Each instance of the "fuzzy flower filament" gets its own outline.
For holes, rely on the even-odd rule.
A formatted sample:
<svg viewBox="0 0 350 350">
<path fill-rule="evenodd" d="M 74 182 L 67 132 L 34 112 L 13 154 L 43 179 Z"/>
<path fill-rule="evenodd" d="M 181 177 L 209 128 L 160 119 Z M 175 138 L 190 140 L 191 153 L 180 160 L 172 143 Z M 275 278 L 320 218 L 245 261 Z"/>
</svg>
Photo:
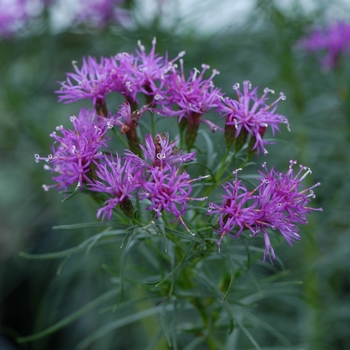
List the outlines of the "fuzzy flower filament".
<svg viewBox="0 0 350 350">
<path fill-rule="evenodd" d="M 99 164 L 99 160 L 104 157 L 100 149 L 107 146 L 108 139 L 105 135 L 107 131 L 112 125 L 106 120 L 87 110 L 83 109 L 79 112 L 78 117 L 74 116 L 69 118 L 75 129 L 65 129 L 62 125 L 56 127 L 56 130 L 49 135 L 55 140 L 51 148 L 53 153 L 45 157 L 41 157 L 36 153 L 35 158 L 36 162 L 43 160 L 49 164 L 47 168 L 54 174 L 53 180 L 57 183 L 49 186 L 42 185 L 45 190 L 56 186 L 58 190 L 64 189 L 66 191 L 69 186 L 74 185 L 81 187 L 83 183 L 90 183 L 94 175 L 94 171 Z"/>
<path fill-rule="evenodd" d="M 181 70 L 178 72 L 174 69 L 172 73 L 168 77 L 165 83 L 164 92 L 164 100 L 160 101 L 163 113 L 168 116 L 177 116 L 180 124 L 183 119 L 186 120 L 187 128 L 185 137 L 187 148 L 191 149 L 196 139 L 198 129 L 200 123 L 208 124 L 213 133 L 220 128 L 209 120 L 201 118 L 203 114 L 207 113 L 208 111 L 217 107 L 219 102 L 220 90 L 213 85 L 213 77 L 220 73 L 214 69 L 210 77 L 205 80 L 204 74 L 210 67 L 204 64 L 202 66 L 202 71 L 195 69 L 191 72 L 189 78 L 186 80 L 184 72 L 183 61 L 181 58 L 180 61 Z M 179 110 L 173 110 L 168 107 L 176 104 Z"/>
<path fill-rule="evenodd" d="M 223 238 L 226 235 L 236 238 L 240 236 L 244 230 L 251 230 L 251 236 L 255 236 L 262 232 L 265 242 L 264 261 L 268 255 L 271 261 L 275 258 L 275 254 L 269 238 L 268 229 L 278 230 L 290 245 L 295 241 L 301 239 L 298 230 L 297 223 L 306 225 L 308 223 L 306 215 L 314 211 L 322 211 L 322 208 L 313 208 L 308 206 L 311 199 L 315 197 L 313 189 L 321 184 L 317 183 L 309 188 L 302 188 L 301 183 L 307 175 L 311 173 L 310 169 L 304 166 L 300 166 L 300 170 L 294 175 L 293 166 L 297 163 L 294 161 L 290 161 L 290 167 L 286 174 L 276 172 L 273 168 L 268 172 L 265 162 L 263 166 L 265 173 L 260 172 L 261 176 L 260 183 L 253 191 L 249 191 L 243 183 L 238 179 L 236 170 L 236 177 L 233 183 L 228 183 L 223 186 L 226 192 L 221 205 L 213 203 L 209 204 L 208 214 L 219 214 L 218 229 L 220 236 L 218 243 L 219 249 Z"/>
<path fill-rule="evenodd" d="M 187 231 L 191 233 L 184 221 L 182 217 L 185 213 L 187 209 L 187 203 L 191 200 L 204 200 L 208 197 L 198 198 L 191 197 L 191 193 L 193 189 L 192 182 L 204 178 L 191 179 L 189 174 L 182 168 L 182 163 L 191 161 L 195 156 L 195 152 L 184 154 L 176 148 L 176 141 L 170 142 L 169 137 L 167 133 L 163 135 L 158 133 L 154 140 L 151 135 L 147 135 L 145 139 L 145 146 L 141 146 L 144 155 L 143 159 L 129 151 L 125 151 L 130 160 L 143 171 L 143 175 L 140 179 L 141 183 L 140 190 L 140 200 L 149 199 L 150 205 L 145 209 L 154 211 L 157 219 L 162 215 L 162 211 L 169 212 L 175 216 L 175 220 L 179 220 L 183 224 Z"/>
<path fill-rule="evenodd" d="M 99 164 L 98 168 L 96 172 L 97 178 L 93 183 L 89 184 L 89 190 L 102 193 L 107 193 L 110 197 L 105 203 L 106 205 L 97 211 L 97 218 L 102 214 L 102 221 L 107 216 L 110 221 L 114 209 L 118 204 L 125 215 L 132 218 L 134 210 L 133 206 L 130 200 L 133 196 L 133 193 L 141 186 L 141 182 L 140 178 L 141 174 L 141 169 L 137 167 L 127 158 L 123 161 L 117 152 L 115 159 L 112 154 L 103 158 L 103 163 Z"/>
<path fill-rule="evenodd" d="M 233 135 L 225 135 L 225 140 L 237 140 L 243 137 L 243 140 L 240 140 L 240 145 L 239 149 L 243 146 L 249 134 L 251 135 L 251 140 L 250 144 L 253 150 L 257 151 L 261 150 L 266 154 L 265 144 L 271 143 L 262 139 L 268 126 L 270 127 L 274 136 L 276 130 L 280 132 L 279 124 L 286 124 L 289 131 L 289 125 L 286 117 L 275 113 L 279 101 L 287 99 L 283 93 L 273 102 L 267 105 L 268 93 L 274 93 L 274 91 L 266 87 L 262 96 L 258 97 L 257 91 L 258 87 L 252 89 L 250 81 L 243 81 L 243 93 L 239 89 L 239 83 L 235 84 L 233 87 L 237 94 L 238 100 L 227 98 L 222 98 L 219 108 L 222 116 L 226 117 L 226 130 L 225 134 L 230 133 Z"/>
</svg>

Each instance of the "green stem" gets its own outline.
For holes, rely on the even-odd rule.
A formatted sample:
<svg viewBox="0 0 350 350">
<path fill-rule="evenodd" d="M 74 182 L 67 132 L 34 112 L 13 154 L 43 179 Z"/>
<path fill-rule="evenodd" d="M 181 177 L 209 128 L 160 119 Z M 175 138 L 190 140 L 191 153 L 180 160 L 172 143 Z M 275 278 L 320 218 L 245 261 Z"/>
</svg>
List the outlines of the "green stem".
<svg viewBox="0 0 350 350">
<path fill-rule="evenodd" d="M 156 134 L 155 120 L 154 113 L 150 112 L 151 116 L 151 125 L 152 137 L 155 138 Z"/>
<path fill-rule="evenodd" d="M 129 147 L 127 141 L 122 137 L 120 133 L 119 134 L 115 128 L 112 129 L 112 130 L 114 134 L 117 138 L 124 146 L 126 148 L 128 148 Z"/>
</svg>

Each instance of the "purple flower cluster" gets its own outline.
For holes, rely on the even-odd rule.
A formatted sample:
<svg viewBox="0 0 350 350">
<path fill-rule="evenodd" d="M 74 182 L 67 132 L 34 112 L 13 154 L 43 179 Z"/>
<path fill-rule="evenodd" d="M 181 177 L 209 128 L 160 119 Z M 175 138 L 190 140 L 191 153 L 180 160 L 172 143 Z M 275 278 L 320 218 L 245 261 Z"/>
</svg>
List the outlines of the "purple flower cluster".
<svg viewBox="0 0 350 350">
<path fill-rule="evenodd" d="M 103 161 L 98 166 L 96 171 L 97 179 L 93 182 L 89 184 L 89 189 L 101 193 L 106 193 L 111 196 L 105 203 L 106 205 L 97 211 L 97 218 L 102 214 L 102 220 L 107 216 L 110 220 L 114 208 L 119 204 L 125 214 L 132 217 L 133 213 L 133 208 L 129 198 L 133 198 L 133 194 L 141 185 L 140 179 L 142 170 L 138 167 L 127 157 L 123 162 L 120 156 L 116 153 L 116 159 L 114 159 L 113 155 L 108 156 L 104 156 Z"/>
<path fill-rule="evenodd" d="M 98 166 L 96 171 L 97 179 L 88 185 L 90 190 L 111 195 L 111 198 L 105 202 L 106 205 L 98 210 L 97 214 L 98 218 L 102 212 L 102 218 L 108 217 L 111 220 L 112 210 L 119 204 L 125 214 L 132 217 L 133 213 L 132 205 L 129 199 L 137 192 L 140 200 L 148 200 L 151 204 L 145 209 L 154 211 L 156 219 L 162 215 L 162 210 L 171 213 L 188 229 L 181 216 L 186 212 L 188 200 L 204 200 L 206 198 L 193 198 L 190 196 L 192 191 L 192 182 L 197 179 L 190 179 L 190 175 L 180 166 L 185 162 L 189 162 L 195 157 L 195 153 L 182 154 L 176 147 L 176 141 L 170 143 L 168 134 L 163 135 L 158 134 L 154 140 L 151 135 L 147 135 L 145 141 L 145 146 L 141 146 L 144 158 L 141 158 L 129 150 L 125 150 L 125 155 L 123 161 L 117 153 L 116 158 L 105 156 Z"/>
<path fill-rule="evenodd" d="M 214 203 L 209 204 L 208 214 L 219 214 L 218 227 L 218 231 L 221 234 L 218 242 L 219 248 L 223 238 L 226 234 L 234 238 L 239 237 L 245 229 L 251 231 L 251 236 L 256 236 L 260 231 L 264 236 L 265 243 L 264 262 L 268 254 L 270 258 L 275 259 L 275 254 L 270 242 L 268 229 L 278 230 L 290 245 L 296 240 L 300 239 L 296 222 L 304 225 L 308 223 L 306 216 L 313 210 L 322 211 L 322 208 L 312 208 L 307 205 L 315 196 L 312 189 L 320 185 L 320 182 L 308 188 L 303 188 L 301 183 L 307 175 L 311 173 L 310 169 L 304 166 L 300 165 L 300 170 L 294 175 L 293 166 L 297 163 L 294 161 L 290 161 L 290 167 L 286 174 L 276 172 L 273 168 L 268 172 L 265 162 L 263 166 L 265 173 L 261 172 L 260 184 L 255 189 L 251 191 L 238 179 L 236 170 L 236 177 L 233 183 L 227 183 L 223 187 L 226 193 L 223 197 L 222 205 L 218 205 Z"/>
<path fill-rule="evenodd" d="M 99 166 L 99 162 L 103 157 L 102 151 L 103 147 L 108 147 L 106 134 L 107 130 L 113 126 L 108 119 L 105 119 L 88 110 L 82 109 L 79 113 L 78 117 L 71 115 L 70 120 L 73 125 L 74 129 L 66 129 L 61 125 L 56 127 L 56 130 L 49 135 L 55 140 L 52 146 L 52 153 L 46 157 L 41 157 L 36 153 L 35 158 L 36 162 L 43 160 L 49 164 L 46 168 L 54 174 L 52 179 L 57 183 L 51 186 L 43 185 L 44 190 L 55 187 L 59 190 L 66 189 L 72 185 L 80 187 L 85 183 L 90 183 L 94 175 L 94 169 Z"/>
<path fill-rule="evenodd" d="M 225 130 L 225 140 L 231 138 L 231 144 L 227 143 L 229 148 L 235 139 L 244 137 L 242 147 L 250 133 L 251 137 L 251 151 L 257 151 L 261 150 L 266 154 L 265 145 L 270 143 L 262 139 L 269 125 L 273 134 L 279 129 L 279 124 L 289 124 L 286 117 L 276 113 L 278 102 L 286 97 L 281 93 L 278 99 L 269 104 L 267 94 L 274 92 L 266 87 L 262 96 L 258 97 L 257 93 L 258 87 L 252 88 L 249 81 L 243 82 L 243 93 L 239 89 L 238 83 L 233 86 L 237 93 L 238 100 L 223 96 L 219 89 L 214 86 L 213 79 L 219 72 L 214 69 L 209 77 L 204 77 L 210 66 L 203 64 L 201 71 L 194 69 L 186 80 L 185 76 L 183 58 L 184 52 L 180 52 L 178 56 L 171 60 L 155 53 L 156 39 L 152 43 L 152 48 L 148 54 L 143 45 L 139 41 L 139 49 L 136 54 L 120 53 L 113 57 L 107 58 L 101 58 L 99 62 L 94 58 L 90 57 L 84 59 L 81 69 L 73 62 L 75 73 L 67 73 L 66 81 L 61 83 L 61 89 L 56 91 L 59 96 L 59 100 L 68 103 L 85 98 L 92 100 L 97 112 L 102 115 L 107 115 L 105 102 L 105 98 L 108 93 L 115 92 L 124 96 L 125 102 L 119 113 L 126 122 L 122 123 L 122 133 L 127 133 L 130 147 L 135 151 L 136 135 L 136 129 L 139 119 L 144 112 L 148 110 L 167 117 L 177 117 L 179 124 L 186 129 L 185 138 L 186 145 L 189 150 L 194 146 L 200 122 L 207 124 L 213 132 L 224 129 L 208 119 L 202 117 L 205 113 L 214 112 L 226 119 Z M 140 95 L 144 95 L 146 104 L 138 111 Z M 177 61 L 179 61 L 180 69 L 178 69 Z"/>
<path fill-rule="evenodd" d="M 237 92 L 238 100 L 227 98 L 222 98 L 222 102 L 219 107 L 222 114 L 226 119 L 226 126 L 231 127 L 231 129 L 227 128 L 226 131 L 233 133 L 232 138 L 237 139 L 242 135 L 246 135 L 250 134 L 253 139 L 252 145 L 252 150 L 256 149 L 258 153 L 259 149 L 261 149 L 265 155 L 267 152 L 264 145 L 270 143 L 264 140 L 263 137 L 268 126 L 270 126 L 274 136 L 276 130 L 280 131 L 279 124 L 287 124 L 288 131 L 289 129 L 288 121 L 286 117 L 275 113 L 278 103 L 278 101 L 287 99 L 283 93 L 273 102 L 269 104 L 266 103 L 268 99 L 267 94 L 275 92 L 266 87 L 262 96 L 258 97 L 257 93 L 258 87 L 252 89 L 250 81 L 243 81 L 243 92 L 240 91 L 238 83 L 233 86 L 233 89 Z"/>
<path fill-rule="evenodd" d="M 192 198 L 193 182 L 207 177 L 191 178 L 184 165 L 194 159 L 196 154 L 190 150 L 194 147 L 200 123 L 206 123 L 213 132 L 217 130 L 223 131 L 227 152 L 234 144 L 234 151 L 239 152 L 247 142 L 247 160 L 254 154 L 267 153 L 264 135 L 269 126 L 273 135 L 283 123 L 289 126 L 287 118 L 275 112 L 280 101 L 286 99 L 282 92 L 274 102 L 268 102 L 272 90 L 265 88 L 262 95 L 258 97 L 258 87 L 252 87 L 250 81 L 244 81 L 242 91 L 237 83 L 233 87 L 237 94 L 237 100 L 226 96 L 212 81 L 219 72 L 214 69 L 211 74 L 207 74 L 208 66 L 203 63 L 201 72 L 194 68 L 186 79 L 183 58 L 184 52 L 180 52 L 173 60 L 155 53 L 156 39 L 148 53 L 139 41 L 139 48 L 134 54 L 121 53 L 109 58 L 102 57 L 99 61 L 92 57 L 84 58 L 81 68 L 74 62 L 74 73 L 67 73 L 65 82 L 60 83 L 59 100 L 68 103 L 83 99 L 91 100 L 95 111 L 82 110 L 77 117 L 71 117 L 73 130 L 58 126 L 51 136 L 54 140 L 52 154 L 45 158 L 35 154 L 36 161 L 44 160 L 48 163 L 45 167 L 52 172 L 55 185 L 43 186 L 45 190 L 55 186 L 60 190 L 66 190 L 71 186 L 87 189 L 98 194 L 96 198 L 103 198 L 104 204 L 97 210 L 97 217 L 112 219 L 113 212 L 117 206 L 125 216 L 134 219 L 134 203 L 146 202 L 145 209 L 153 212 L 156 220 L 167 211 L 191 233 L 183 219 L 190 200 L 204 201 L 207 197 Z M 265 240 L 264 261 L 268 255 L 272 260 L 276 257 L 271 245 L 268 230 L 279 230 L 289 244 L 299 239 L 297 223 L 307 224 L 306 214 L 315 209 L 307 206 L 313 196 L 312 189 L 320 184 L 302 190 L 301 183 L 311 169 L 301 166 L 300 171 L 294 174 L 293 166 L 296 162 L 292 161 L 287 174 L 278 173 L 272 168 L 269 172 L 264 164 L 265 173 L 261 172 L 260 184 L 250 192 L 235 173 L 235 181 L 224 184 L 225 194 L 221 205 L 210 203 L 208 214 L 219 214 L 217 231 L 221 234 L 218 243 L 219 249 L 223 238 L 226 234 L 234 238 L 239 237 L 244 230 L 249 230 L 254 237 L 261 231 Z M 154 128 L 156 124 L 155 113 L 160 117 L 174 117 L 178 124 L 180 137 L 171 142 L 168 133 L 155 133 Z M 126 136 L 129 147 L 122 156 L 109 149 L 107 131 L 115 126 L 120 129 L 120 133 Z M 109 112 L 106 103 L 106 96 L 111 93 L 118 93 L 124 97 L 124 101 L 114 116 Z M 153 135 L 148 134 L 142 139 L 138 126 L 141 118 L 150 111 Z M 202 115 L 213 112 L 217 113 L 217 121 L 225 119 L 224 129 Z M 219 181 L 228 164 L 225 155 L 215 175 Z M 187 147 L 189 152 L 184 153 L 176 147 L 179 140 Z M 208 194 L 216 186 L 210 186 Z"/>
<path fill-rule="evenodd" d="M 340 55 L 344 52 L 350 50 L 350 24 L 343 22 L 338 22 L 328 26 L 317 29 L 312 32 L 306 37 L 299 42 L 299 46 L 303 47 L 303 48 L 312 52 L 318 51 L 322 51 L 326 53 L 325 57 L 321 61 L 322 65 L 326 68 L 335 68 L 338 66 Z"/>
<path fill-rule="evenodd" d="M 80 68 L 73 62 L 75 73 L 67 73 L 66 77 L 66 81 L 60 83 L 62 88 L 56 92 L 59 96 L 59 101 L 64 101 L 68 103 L 86 98 L 92 100 L 94 105 L 105 103 L 105 97 L 108 93 L 115 92 L 124 96 L 127 102 L 134 104 L 138 103 L 137 96 L 139 92 L 153 96 L 156 101 L 158 97 L 157 92 L 167 73 L 172 67 L 174 61 L 185 53 L 180 53 L 178 57 L 171 61 L 168 61 L 167 57 L 162 57 L 155 54 L 155 48 L 156 40 L 154 39 L 152 43 L 152 48 L 149 54 L 147 55 L 143 46 L 139 43 L 140 51 L 136 51 L 136 55 L 123 52 L 109 58 L 101 58 L 99 62 L 94 58 L 83 59 L 82 67 Z"/>
</svg>

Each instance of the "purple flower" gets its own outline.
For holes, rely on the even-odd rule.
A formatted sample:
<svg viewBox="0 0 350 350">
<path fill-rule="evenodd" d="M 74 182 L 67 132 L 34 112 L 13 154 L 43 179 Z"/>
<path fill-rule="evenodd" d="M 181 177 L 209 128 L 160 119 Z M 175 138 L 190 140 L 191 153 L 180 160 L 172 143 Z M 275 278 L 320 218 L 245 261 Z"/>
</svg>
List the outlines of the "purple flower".
<svg viewBox="0 0 350 350">
<path fill-rule="evenodd" d="M 174 68 L 165 81 L 164 91 L 159 96 L 158 102 L 162 107 L 162 112 L 167 116 L 177 116 L 180 123 L 184 117 L 187 122 L 187 129 L 185 139 L 188 149 L 191 149 L 196 139 L 199 123 L 204 123 L 208 125 L 213 132 L 220 128 L 209 120 L 201 118 L 203 114 L 218 106 L 220 94 L 220 90 L 213 85 L 213 77 L 220 73 L 214 69 L 211 76 L 204 80 L 204 75 L 209 66 L 204 64 L 202 66 L 202 71 L 195 69 L 190 74 L 189 78 L 186 80 L 184 72 L 183 60 L 180 59 L 181 72 L 177 72 Z M 178 110 L 173 110 L 168 106 L 177 105 Z"/>
<path fill-rule="evenodd" d="M 164 57 L 155 53 L 156 39 L 155 37 L 152 42 L 152 48 L 148 55 L 144 47 L 139 40 L 138 45 L 140 50 L 136 50 L 136 57 L 133 65 L 135 68 L 134 73 L 135 77 L 138 81 L 139 90 L 148 95 L 154 96 L 154 102 L 156 103 L 163 98 L 161 90 L 165 81 L 167 80 L 167 74 L 171 71 L 176 70 L 176 65 L 173 63 L 185 55 L 185 51 L 181 51 L 175 58 L 169 61 L 167 55 Z"/>
<path fill-rule="evenodd" d="M 139 167 L 138 169 L 127 157 L 123 163 L 120 156 L 116 152 L 116 160 L 111 154 L 110 157 L 105 156 L 103 159 L 104 163 L 98 165 L 96 172 L 98 179 L 88 185 L 90 190 L 102 193 L 107 193 L 112 196 L 112 197 L 105 202 L 106 205 L 97 211 L 97 218 L 102 214 L 102 221 L 107 215 L 108 219 L 111 219 L 113 209 L 119 204 L 122 210 L 127 216 L 132 217 L 133 213 L 133 209 L 130 200 L 133 196 L 132 193 L 141 186 L 141 182 L 140 178 L 142 171 Z"/>
<path fill-rule="evenodd" d="M 66 81 L 60 83 L 61 85 L 61 89 L 55 92 L 59 95 L 59 102 L 64 101 L 68 103 L 74 102 L 80 99 L 88 98 L 92 100 L 95 107 L 99 101 L 104 101 L 107 94 L 113 91 L 113 82 L 111 78 L 111 72 L 113 72 L 114 64 L 113 58 L 108 59 L 102 57 L 99 64 L 95 58 L 89 57 L 87 59 L 83 58 L 83 64 L 80 70 L 74 60 L 73 65 L 75 73 L 66 73 Z"/>
<path fill-rule="evenodd" d="M 287 99 L 283 93 L 273 102 L 271 104 L 267 104 L 268 97 L 266 97 L 268 93 L 274 93 L 274 91 L 267 88 L 264 89 L 263 95 L 259 98 L 257 94 L 258 87 L 256 87 L 251 90 L 251 83 L 248 81 L 243 81 L 243 94 L 239 89 L 239 84 L 234 84 L 233 89 L 237 91 L 238 101 L 228 98 L 222 98 L 222 102 L 219 107 L 219 109 L 224 117 L 226 117 L 226 125 L 233 126 L 235 127 L 235 138 L 237 139 L 241 133 L 249 133 L 255 142 L 252 150 L 256 149 L 258 152 L 260 148 L 265 155 L 267 152 L 264 145 L 272 142 L 263 141 L 263 136 L 268 126 L 270 126 L 274 136 L 276 130 L 280 131 L 279 124 L 287 124 L 288 131 L 289 129 L 288 121 L 286 117 L 275 113 L 279 101 Z"/>
<path fill-rule="evenodd" d="M 58 174 L 52 177 L 56 184 L 50 186 L 42 185 L 45 190 L 56 186 L 58 190 L 65 189 L 74 184 L 81 188 L 83 183 L 90 183 L 93 176 L 94 168 L 99 165 L 99 160 L 104 157 L 101 151 L 102 147 L 107 147 L 107 139 L 105 135 L 108 129 L 112 126 L 107 119 L 98 116 L 83 108 L 79 113 L 78 117 L 72 116 L 70 120 L 74 126 L 74 130 L 66 129 L 61 125 L 56 127 L 56 131 L 50 134 L 55 141 L 51 148 L 53 153 L 45 157 L 40 157 L 37 153 L 35 156 L 36 163 L 40 160 L 44 160 L 51 165 L 50 169 L 53 174 Z M 57 135 L 58 131 L 62 135 Z"/>
<path fill-rule="evenodd" d="M 286 174 L 276 172 L 272 167 L 269 173 L 264 162 L 263 167 L 266 173 L 261 173 L 260 183 L 253 191 L 249 191 L 238 177 L 235 171 L 236 178 L 232 183 L 228 183 L 222 187 L 226 190 L 221 206 L 213 203 L 209 204 L 208 214 L 219 214 L 218 229 L 220 236 L 218 243 L 219 249 L 222 239 L 226 234 L 234 238 L 239 237 L 244 230 L 251 230 L 251 236 L 255 236 L 261 232 L 264 236 L 265 243 L 264 262 L 268 254 L 271 261 L 275 258 L 275 254 L 270 242 L 268 229 L 278 230 L 290 245 L 296 240 L 300 239 L 296 222 L 304 225 L 308 223 L 306 216 L 313 210 L 322 211 L 322 208 L 312 208 L 307 205 L 315 196 L 312 189 L 320 185 L 320 182 L 308 188 L 302 188 L 301 183 L 307 175 L 311 173 L 310 169 L 304 166 L 300 166 L 300 170 L 294 175 L 293 166 L 297 163 L 294 161 L 290 161 L 291 164 Z"/>
<path fill-rule="evenodd" d="M 185 154 L 180 150 L 176 146 L 178 139 L 174 141 L 169 141 L 169 133 L 159 134 L 153 139 L 152 135 L 148 134 L 145 138 L 145 146 L 140 145 L 144 156 L 144 160 L 138 156 L 127 150 L 126 149 L 126 154 L 136 163 L 145 169 L 150 169 L 158 167 L 162 169 L 167 165 L 171 165 L 175 164 L 182 165 L 183 162 L 187 162 L 191 161 L 195 158 L 196 152 L 190 152 Z"/>
<path fill-rule="evenodd" d="M 95 58 L 89 57 L 87 59 L 83 58 L 83 63 L 80 69 L 74 61 L 73 63 L 75 73 L 66 73 L 66 81 L 60 83 L 61 89 L 55 92 L 59 95 L 59 101 L 65 101 L 65 103 L 70 103 L 85 98 L 93 100 L 94 106 L 105 105 L 105 98 L 108 93 L 115 92 L 123 95 L 129 104 L 133 104 L 138 103 L 137 95 L 140 91 L 145 94 L 154 96 L 155 101 L 162 97 L 158 92 L 161 88 L 164 78 L 168 71 L 174 67 L 174 61 L 183 56 L 185 52 L 182 52 L 174 59 L 170 61 L 166 58 L 159 56 L 155 54 L 155 38 L 152 43 L 152 48 L 149 54 L 147 55 L 143 46 L 139 43 L 140 51 L 136 51 L 136 56 L 125 52 L 119 53 L 113 57 L 109 58 L 101 58 L 99 64 Z"/>
<path fill-rule="evenodd" d="M 171 167 L 169 164 L 162 168 L 156 167 L 149 170 L 150 176 L 148 180 L 143 182 L 142 187 L 142 191 L 140 195 L 140 200 L 148 198 L 151 202 L 151 205 L 146 208 L 149 210 L 154 210 L 157 218 L 161 215 L 162 210 L 172 213 L 177 219 L 186 212 L 186 204 L 191 199 L 190 196 L 192 188 L 190 176 L 184 171 L 180 173 L 180 169 L 175 166 Z"/>
<path fill-rule="evenodd" d="M 163 210 L 172 214 L 182 223 L 188 232 L 192 233 L 188 228 L 182 217 L 185 213 L 187 209 L 187 203 L 191 200 L 204 200 L 208 197 L 198 198 L 194 198 L 190 197 L 193 188 L 192 186 L 192 182 L 203 178 L 191 179 L 188 173 L 175 165 L 173 166 L 167 164 L 162 167 L 155 167 L 149 170 L 148 169 L 149 178 L 144 180 L 142 183 L 140 195 L 140 200 L 149 199 L 151 203 L 146 209 L 155 211 L 156 219 L 161 216 Z"/>
<path fill-rule="evenodd" d="M 177 140 L 170 142 L 168 133 L 163 134 L 159 134 L 153 139 L 152 135 L 146 135 L 145 140 L 145 146 L 141 146 L 144 158 L 144 160 L 129 150 L 125 151 L 126 158 L 132 163 L 136 170 L 142 171 L 139 180 L 141 183 L 139 191 L 140 193 L 140 200 L 148 199 L 151 203 L 146 209 L 153 210 L 156 214 L 156 218 L 162 215 L 162 211 L 164 210 L 174 215 L 185 227 L 190 232 L 183 220 L 182 215 L 186 212 L 188 200 L 205 200 L 206 198 L 194 198 L 190 197 L 192 190 L 192 182 L 204 178 L 191 179 L 185 170 L 181 167 L 183 163 L 193 160 L 195 156 L 195 152 L 184 154 L 176 148 Z"/>
<path fill-rule="evenodd" d="M 309 51 L 313 52 L 318 51 L 323 51 L 326 53 L 325 57 L 321 60 L 322 65 L 327 68 L 333 68 L 337 67 L 341 53 L 350 49 L 350 24 L 343 22 L 338 22 L 323 28 L 316 29 L 307 36 L 299 41 L 298 45 Z"/>
</svg>

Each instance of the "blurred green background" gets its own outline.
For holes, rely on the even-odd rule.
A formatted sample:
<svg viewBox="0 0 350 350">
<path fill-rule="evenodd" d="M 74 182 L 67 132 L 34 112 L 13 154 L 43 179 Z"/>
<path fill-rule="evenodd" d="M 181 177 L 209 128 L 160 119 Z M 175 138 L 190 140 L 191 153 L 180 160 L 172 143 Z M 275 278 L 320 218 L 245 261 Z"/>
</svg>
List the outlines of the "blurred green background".
<svg viewBox="0 0 350 350">
<path fill-rule="evenodd" d="M 185 63 L 188 70 L 206 63 L 222 72 L 215 79 L 216 85 L 231 96 L 233 83 L 250 80 L 253 85 L 284 92 L 288 99 L 279 105 L 279 113 L 288 117 L 292 133 L 282 128 L 282 133 L 276 135 L 277 145 L 268 147 L 267 163 L 282 171 L 286 169 L 291 158 L 313 169 L 312 178 L 308 176 L 308 186 L 319 181 L 323 184 L 317 188 L 314 207 L 323 207 L 324 212 L 311 214 L 309 226 L 301 227 L 302 240 L 292 248 L 284 241 L 274 249 L 288 273 L 284 280 L 304 281 L 299 286 L 280 288 L 278 293 L 270 297 L 264 295 L 252 305 L 254 314 L 263 322 L 272 325 L 286 338 L 284 342 L 264 326 L 251 324 L 251 332 L 262 349 L 350 349 L 350 225 L 349 201 L 350 195 L 350 97 L 350 53 L 343 55 L 340 69 L 336 71 L 323 71 L 316 55 L 309 55 L 295 45 L 313 25 L 323 25 L 350 12 L 350 1 L 299 1 L 259 0 L 248 2 L 244 0 L 224 1 L 219 5 L 215 0 L 195 1 L 184 7 L 183 1 L 135 1 L 126 1 L 124 6 L 130 10 L 130 17 L 124 25 L 110 25 L 100 29 L 85 25 L 70 25 L 56 29 L 49 23 L 48 11 L 16 36 L 0 40 L 0 210 L 1 216 L 0 249 L 0 330 L 8 340 L 43 330 L 109 289 L 110 277 L 100 266 L 119 254 L 119 246 L 112 246 L 89 255 L 81 254 L 70 259 L 57 275 L 60 260 L 30 261 L 19 257 L 18 252 L 45 253 L 75 246 L 90 235 L 93 229 L 79 230 L 71 232 L 52 230 L 55 225 L 94 221 L 96 208 L 87 196 L 77 196 L 61 204 L 62 196 L 53 191 L 43 192 L 41 185 L 50 182 L 50 174 L 34 161 L 34 154 L 47 155 L 51 141 L 49 134 L 58 124 L 68 125 L 68 116 L 78 113 L 80 106 L 90 106 L 83 101 L 68 105 L 58 104 L 54 91 L 59 88 L 57 81 L 65 80 L 65 73 L 72 71 L 71 61 L 80 61 L 83 56 L 109 56 L 121 52 L 134 52 L 139 39 L 149 51 L 153 37 L 157 37 L 157 50 L 162 56 L 167 50 L 172 58 L 182 50 L 186 50 Z M 118 314 L 93 310 L 56 333 L 32 343 L 15 345 L 14 349 L 72 349 L 95 328 L 129 314 L 122 308 Z M 133 323 L 92 343 L 87 349 L 146 349 L 148 336 L 154 332 L 150 324 Z M 244 334 L 235 331 L 226 349 L 247 349 L 256 348 Z M 252 268 L 252 274 L 273 275 L 274 270 L 263 263 Z M 154 349 L 167 349 L 166 344 L 159 343 Z M 208 349 L 202 344 L 196 349 Z"/>
</svg>

